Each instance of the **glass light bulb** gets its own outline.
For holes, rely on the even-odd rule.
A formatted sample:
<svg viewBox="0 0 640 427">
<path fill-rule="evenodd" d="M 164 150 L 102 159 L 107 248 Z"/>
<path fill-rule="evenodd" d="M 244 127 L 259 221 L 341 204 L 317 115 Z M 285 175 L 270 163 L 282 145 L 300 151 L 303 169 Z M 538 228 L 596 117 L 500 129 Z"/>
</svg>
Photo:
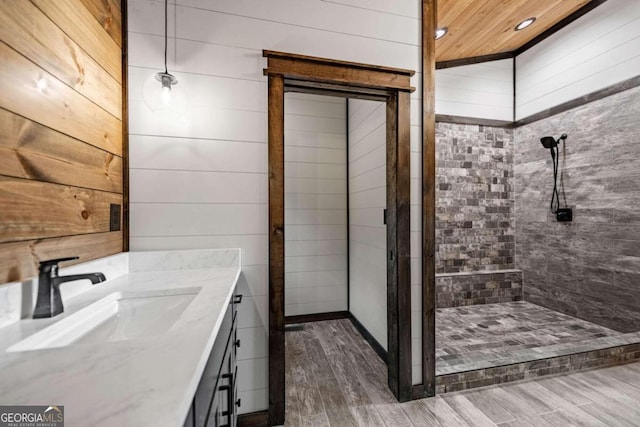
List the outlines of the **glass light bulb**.
<svg viewBox="0 0 640 427">
<path fill-rule="evenodd" d="M 162 87 L 162 101 L 164 105 L 167 105 L 171 103 L 172 96 L 171 92 L 171 88 L 170 85 L 168 85 Z"/>
</svg>

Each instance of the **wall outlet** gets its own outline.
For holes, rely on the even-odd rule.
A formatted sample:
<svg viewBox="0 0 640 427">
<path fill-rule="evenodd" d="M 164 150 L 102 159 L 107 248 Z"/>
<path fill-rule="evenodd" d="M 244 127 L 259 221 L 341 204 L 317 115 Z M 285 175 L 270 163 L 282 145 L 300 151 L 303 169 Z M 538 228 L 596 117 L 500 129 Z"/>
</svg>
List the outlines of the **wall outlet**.
<svg viewBox="0 0 640 427">
<path fill-rule="evenodd" d="M 120 231 L 121 227 L 120 223 L 121 211 L 121 205 L 117 204 L 110 204 L 110 226 L 109 230 L 112 231 Z"/>
</svg>

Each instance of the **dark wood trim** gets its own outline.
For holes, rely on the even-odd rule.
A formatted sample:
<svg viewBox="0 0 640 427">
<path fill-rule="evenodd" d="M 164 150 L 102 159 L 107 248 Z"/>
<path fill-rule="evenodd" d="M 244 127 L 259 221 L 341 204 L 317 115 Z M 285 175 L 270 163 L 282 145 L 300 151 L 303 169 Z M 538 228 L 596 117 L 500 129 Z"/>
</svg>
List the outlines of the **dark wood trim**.
<svg viewBox="0 0 640 427">
<path fill-rule="evenodd" d="M 604 98 L 636 87 L 640 86 L 640 76 L 634 77 L 580 97 L 548 109 L 532 115 L 516 121 L 513 123 L 513 127 L 518 127 L 532 123 L 561 113 Z"/>
<path fill-rule="evenodd" d="M 517 82 L 516 80 L 517 76 L 517 72 L 516 63 L 517 59 L 518 58 L 514 57 L 512 63 L 512 92 L 513 90 L 512 97 L 512 120 L 514 123 L 516 119 L 517 97 L 516 98 L 517 91 Z"/>
<path fill-rule="evenodd" d="M 465 58 L 443 61 L 436 62 L 436 69 L 443 69 L 462 66 L 475 64 L 489 62 L 506 59 L 512 58 L 515 56 L 515 52 L 511 51 L 509 52 L 505 52 L 485 55 L 473 57 Z"/>
<path fill-rule="evenodd" d="M 388 363 L 388 353 L 383 347 L 375 338 L 357 318 L 351 313 L 349 313 L 349 318 L 351 322 L 356 329 L 373 349 L 380 358 L 386 363 Z"/>
<path fill-rule="evenodd" d="M 263 50 L 263 57 L 288 60 L 296 60 L 299 62 L 304 62 L 313 63 L 319 65 L 332 65 L 344 68 L 350 68 L 371 71 L 402 75 L 410 77 L 416 74 L 414 70 L 413 70 L 390 67 L 354 62 L 331 59 L 284 52 L 268 50 Z"/>
<path fill-rule="evenodd" d="M 410 251 L 410 132 L 409 114 L 410 102 L 408 93 L 398 92 L 389 98 L 386 105 L 386 195 L 387 273 L 387 323 L 388 385 L 399 401 L 403 402 L 411 399 L 412 362 L 411 357 L 411 296 Z"/>
<path fill-rule="evenodd" d="M 280 425 L 284 423 L 285 415 L 285 367 L 284 363 L 285 353 L 284 320 L 284 270 L 285 264 L 284 223 L 284 76 L 270 75 L 268 79 L 268 147 L 269 171 L 269 421 L 271 425 Z"/>
<path fill-rule="evenodd" d="M 397 179 L 397 145 L 398 133 L 395 121 L 398 110 L 398 97 L 394 94 L 388 101 L 386 105 L 386 188 L 386 222 L 387 238 L 386 245 L 387 253 L 386 257 L 387 261 L 387 342 L 388 386 L 397 397 L 400 390 L 399 379 L 400 375 L 399 342 L 399 325 L 397 321 L 390 321 L 390 319 L 398 319 L 398 297 L 397 293 L 398 279 L 398 255 L 396 249 L 398 243 L 397 228 L 397 207 L 396 203 Z"/>
<path fill-rule="evenodd" d="M 398 110 L 396 114 L 397 138 L 395 142 L 397 146 L 396 187 L 396 223 L 397 243 L 396 247 L 397 253 L 397 280 L 396 284 L 398 315 L 397 319 L 398 325 L 399 384 L 398 400 L 402 402 L 412 400 L 412 357 L 411 314 L 411 269 L 410 196 L 410 170 L 411 166 L 410 153 L 410 95 L 406 92 L 398 92 Z M 388 186 L 387 192 L 393 189 Z"/>
<path fill-rule="evenodd" d="M 349 188 L 350 190 L 349 181 L 349 143 L 350 139 L 349 134 L 350 125 L 349 116 L 349 98 L 345 98 L 346 108 L 345 114 L 346 116 L 346 123 L 345 127 L 346 131 L 346 214 L 347 216 L 346 221 L 347 223 L 346 236 L 347 278 L 347 312 L 350 312 L 350 203 Z"/>
<path fill-rule="evenodd" d="M 128 107 L 128 98 L 127 94 L 128 86 L 128 27 L 127 4 L 128 0 L 122 0 L 121 5 L 122 55 L 122 101 L 122 125 L 123 135 L 122 139 L 123 185 L 122 229 L 123 252 L 128 252 L 130 239 L 129 235 L 130 227 L 130 220 L 129 197 L 130 192 L 129 177 L 129 130 Z"/>
<path fill-rule="evenodd" d="M 505 121 L 501 120 L 487 119 L 471 117 L 460 116 L 446 115 L 437 114 L 435 118 L 436 122 L 440 122 L 457 124 L 474 125 L 479 125 L 495 127 L 499 127 L 508 128 L 512 127 L 513 123 L 512 121 Z"/>
<path fill-rule="evenodd" d="M 330 320 L 344 319 L 349 317 L 349 311 L 335 311 L 337 312 L 318 313 L 302 315 L 286 316 L 285 319 L 285 325 L 304 323 L 323 321 Z"/>
<path fill-rule="evenodd" d="M 417 400 L 422 399 L 426 397 L 431 397 L 425 393 L 425 389 L 424 384 L 416 384 L 418 385 L 413 385 L 412 392 L 412 398 L 413 400 Z"/>
<path fill-rule="evenodd" d="M 421 397 L 435 395 L 436 376 L 435 365 L 435 271 L 435 187 L 436 183 L 435 142 L 435 75 L 436 71 L 435 56 L 435 41 L 433 35 L 437 27 L 437 0 L 422 0 L 422 9 L 422 125 L 423 129 L 422 140 L 422 231 L 423 235 L 422 248 L 422 377 L 423 381 Z"/>
<path fill-rule="evenodd" d="M 587 13 L 606 2 L 606 0 L 592 0 L 545 31 L 520 47 L 513 52 L 514 56 L 517 56 L 521 54 L 544 40 L 557 32 L 578 19 Z"/>
<path fill-rule="evenodd" d="M 287 79 L 287 83 L 291 84 L 290 80 L 299 81 L 303 84 L 315 83 L 325 85 L 324 89 L 334 89 L 338 91 L 348 89 L 359 88 L 389 91 L 403 91 L 412 92 L 416 89 L 410 86 L 410 79 L 414 72 L 409 70 L 375 66 L 350 62 L 333 60 L 281 52 L 263 50 L 263 56 L 268 58 L 268 68 L 264 69 L 264 75 L 280 75 Z"/>
<path fill-rule="evenodd" d="M 401 401 L 411 399 L 412 394 L 411 377 L 410 217 L 410 92 L 414 90 L 410 85 L 410 77 L 414 71 L 394 69 L 269 51 L 263 51 L 263 55 L 269 59 L 264 74 L 269 77 L 268 90 L 269 209 L 269 419 L 272 425 L 283 424 L 285 414 L 285 403 L 284 276 L 284 90 L 308 89 L 312 88 L 326 90 L 330 95 L 336 91 L 357 95 L 383 94 L 387 103 L 387 151 L 391 150 L 396 157 L 392 164 L 396 169 L 391 177 L 387 176 L 387 209 L 393 211 L 394 226 L 387 228 L 388 241 L 393 239 L 393 244 L 387 247 L 393 255 L 394 270 L 387 285 L 388 290 L 393 288 L 395 317 L 387 319 L 387 327 L 397 332 L 391 352 L 397 352 L 393 370 L 388 364 L 388 377 L 391 384 L 395 384 L 394 395 Z"/>
<path fill-rule="evenodd" d="M 237 422 L 238 427 L 269 427 L 269 414 L 266 410 L 264 411 L 255 412 L 244 414 L 238 415 Z"/>
</svg>

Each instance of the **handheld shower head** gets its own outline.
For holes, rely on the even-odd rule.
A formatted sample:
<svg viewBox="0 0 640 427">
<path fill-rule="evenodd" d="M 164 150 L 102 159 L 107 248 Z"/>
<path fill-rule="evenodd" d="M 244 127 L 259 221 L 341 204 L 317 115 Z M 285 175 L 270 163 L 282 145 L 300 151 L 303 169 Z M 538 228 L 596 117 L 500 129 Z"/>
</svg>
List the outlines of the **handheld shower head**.
<svg viewBox="0 0 640 427">
<path fill-rule="evenodd" d="M 559 141 L 564 141 L 568 138 L 567 134 L 563 134 L 556 140 L 554 137 L 550 136 L 546 136 L 541 138 L 540 140 L 544 148 L 548 149 L 557 147 L 557 145 L 561 142 Z"/>
<path fill-rule="evenodd" d="M 543 147 L 547 149 L 556 147 L 558 143 L 552 136 L 545 136 L 540 139 L 541 143 L 542 143 Z M 565 140 L 566 136 L 567 135 L 563 135 L 565 138 L 560 137 Z"/>
<path fill-rule="evenodd" d="M 545 136 L 540 139 L 540 141 L 544 148 L 550 150 L 550 154 L 552 159 L 554 183 L 550 207 L 551 212 L 555 214 L 558 221 L 572 221 L 572 216 L 571 209 L 569 208 L 560 209 L 559 193 L 557 187 L 557 181 L 559 169 L 559 163 L 560 151 L 559 144 L 567 139 L 567 134 L 562 134 L 557 140 L 552 136 Z"/>
</svg>

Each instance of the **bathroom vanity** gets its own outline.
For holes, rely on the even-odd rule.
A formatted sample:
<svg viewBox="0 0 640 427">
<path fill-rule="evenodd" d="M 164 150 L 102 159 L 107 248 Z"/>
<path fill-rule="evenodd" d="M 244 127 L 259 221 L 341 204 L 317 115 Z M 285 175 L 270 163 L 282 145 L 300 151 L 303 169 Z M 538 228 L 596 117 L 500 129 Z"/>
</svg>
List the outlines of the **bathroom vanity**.
<svg viewBox="0 0 640 427">
<path fill-rule="evenodd" d="M 231 300 L 226 309 L 212 349 L 194 397 L 192 405 L 183 427 L 226 426 L 235 426 L 237 421 L 238 409 L 241 405 L 241 401 L 237 395 L 237 376 L 238 372 L 236 364 L 237 351 L 241 344 L 237 336 L 237 324 L 238 306 L 242 301 L 242 294 L 237 293 L 237 286 L 234 290 Z"/>
<path fill-rule="evenodd" d="M 68 425 L 118 426 L 131 425 L 177 426 L 234 425 L 240 403 L 237 397 L 236 351 L 240 343 L 236 336 L 238 309 L 242 299 L 237 287 L 241 263 L 239 249 L 142 252 L 124 253 L 60 270 L 64 275 L 94 271 L 103 272 L 108 280 L 99 284 L 82 283 L 62 290 L 64 313 L 48 319 L 25 318 L 0 328 L 0 405 L 63 405 Z M 22 283 L 22 301 L 11 300 L 11 304 L 25 304 L 35 286 Z"/>
</svg>

